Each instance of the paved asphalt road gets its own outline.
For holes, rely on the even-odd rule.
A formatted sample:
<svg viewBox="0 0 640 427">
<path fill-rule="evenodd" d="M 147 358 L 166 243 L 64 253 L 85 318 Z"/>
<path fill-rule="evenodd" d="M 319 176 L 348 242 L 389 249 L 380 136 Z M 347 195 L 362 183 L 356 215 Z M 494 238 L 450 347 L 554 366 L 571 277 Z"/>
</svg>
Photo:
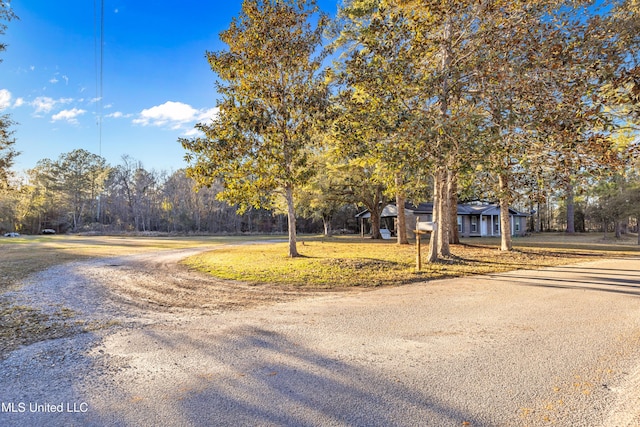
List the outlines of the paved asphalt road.
<svg viewBox="0 0 640 427">
<path fill-rule="evenodd" d="M 640 426 L 640 258 L 624 258 L 572 265 L 440 281 L 351 293 L 333 293 L 254 309 L 186 318 L 179 314 L 172 320 L 108 331 L 94 339 L 61 340 L 58 348 L 48 347 L 48 355 L 74 347 L 85 355 L 81 360 L 69 356 L 60 362 L 55 375 L 37 376 L 23 367 L 20 392 L 4 391 L 3 402 L 29 402 L 35 398 L 75 405 L 78 411 L 55 413 L 1 413 L 1 425 L 210 426 L 222 425 L 351 426 L 595 426 L 612 427 Z M 5 371 L 16 367 L 10 358 L 1 365 Z M 37 356 L 38 348 L 28 349 Z"/>
</svg>

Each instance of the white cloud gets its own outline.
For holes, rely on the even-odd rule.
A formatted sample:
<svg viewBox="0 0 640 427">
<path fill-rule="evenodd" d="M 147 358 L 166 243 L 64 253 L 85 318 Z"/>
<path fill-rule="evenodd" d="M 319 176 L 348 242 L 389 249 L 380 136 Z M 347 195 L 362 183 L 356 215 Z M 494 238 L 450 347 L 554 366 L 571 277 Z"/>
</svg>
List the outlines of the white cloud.
<svg viewBox="0 0 640 427">
<path fill-rule="evenodd" d="M 163 104 L 143 110 L 132 123 L 144 126 L 154 126 L 166 128 L 173 130 L 179 130 L 184 129 L 199 121 L 210 119 L 217 113 L 217 109 L 198 110 L 187 104 L 180 102 L 168 101 Z"/>
<path fill-rule="evenodd" d="M 198 121 L 201 122 L 206 122 L 210 121 L 215 118 L 218 114 L 219 113 L 219 109 L 218 107 L 214 107 L 214 108 L 209 109 L 202 112 L 198 117 Z"/>
<path fill-rule="evenodd" d="M 34 113 L 37 115 L 42 113 L 46 114 L 52 111 L 57 105 L 70 103 L 74 100 L 70 98 L 62 98 L 55 100 L 53 98 L 41 96 L 36 98 L 29 104 L 35 109 Z"/>
<path fill-rule="evenodd" d="M 139 118 L 134 120 L 134 123 L 140 124 L 144 126 L 150 125 L 159 126 L 164 126 L 168 124 L 184 123 L 189 122 L 194 120 L 198 112 L 192 107 L 190 105 L 179 102 L 168 101 L 163 104 L 146 109 L 141 112 Z"/>
<path fill-rule="evenodd" d="M 3 110 L 11 106 L 11 96 L 12 98 L 11 92 L 6 89 L 0 89 L 0 110 Z"/>
<path fill-rule="evenodd" d="M 131 114 L 125 114 L 119 111 L 116 111 L 105 116 L 105 117 L 110 118 L 128 118 L 132 116 Z"/>
<path fill-rule="evenodd" d="M 35 110 L 34 112 L 37 114 L 42 113 L 48 113 L 54 108 L 55 104 L 55 100 L 49 97 L 39 97 L 32 101 L 31 104 Z"/>
<path fill-rule="evenodd" d="M 182 135 L 182 136 L 187 137 L 194 137 L 203 135 L 201 131 L 195 128 L 191 128 L 193 129 L 186 130 Z"/>
<path fill-rule="evenodd" d="M 17 98 L 14 104 L 14 108 L 20 107 L 21 106 L 25 104 L 24 98 L 20 97 L 18 98 Z"/>
<path fill-rule="evenodd" d="M 66 120 L 68 122 L 72 124 L 78 124 L 77 116 L 78 117 L 86 113 L 86 110 L 74 108 L 70 110 L 63 110 L 56 114 L 52 115 L 52 121 Z"/>
<path fill-rule="evenodd" d="M 60 75 L 60 73 L 58 72 L 56 72 L 49 81 L 52 84 L 56 84 L 60 82 L 61 81 L 57 78 L 59 77 L 64 80 L 66 85 L 68 85 L 69 81 L 69 79 L 67 75 Z"/>
</svg>

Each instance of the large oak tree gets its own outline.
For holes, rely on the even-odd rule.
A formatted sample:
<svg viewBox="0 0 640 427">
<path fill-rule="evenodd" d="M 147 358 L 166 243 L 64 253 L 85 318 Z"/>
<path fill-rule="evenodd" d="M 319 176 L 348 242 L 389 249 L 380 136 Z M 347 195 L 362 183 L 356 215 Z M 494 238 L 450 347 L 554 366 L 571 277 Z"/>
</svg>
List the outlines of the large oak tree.
<svg viewBox="0 0 640 427">
<path fill-rule="evenodd" d="M 307 182 L 313 171 L 308 161 L 314 141 L 315 129 L 322 119 L 327 100 L 327 90 L 321 69 L 324 56 L 321 51 L 322 35 L 328 21 L 327 17 L 319 12 L 313 0 L 244 0 L 239 16 L 233 19 L 229 28 L 221 33 L 221 40 L 229 46 L 227 50 L 206 53 L 212 70 L 218 75 L 217 91 L 223 97 L 217 104 L 219 111 L 210 124 L 200 124 L 196 126 L 206 136 L 180 140 L 188 151 L 187 160 L 192 162 L 187 173 L 202 185 L 209 185 L 221 179 L 225 187 L 218 197 L 245 209 L 275 206 L 277 197 L 284 197 L 287 205 L 289 236 L 289 257 L 298 256 L 296 244 L 295 188 Z"/>
</svg>

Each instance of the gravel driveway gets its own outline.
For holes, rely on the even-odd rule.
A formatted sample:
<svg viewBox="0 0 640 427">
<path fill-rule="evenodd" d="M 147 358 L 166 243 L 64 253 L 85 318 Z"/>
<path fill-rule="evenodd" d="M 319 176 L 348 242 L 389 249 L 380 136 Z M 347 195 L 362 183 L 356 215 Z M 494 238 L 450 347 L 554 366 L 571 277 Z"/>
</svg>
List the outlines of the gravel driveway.
<svg viewBox="0 0 640 427">
<path fill-rule="evenodd" d="M 96 325 L 90 332 L 34 344 L 10 353 L 0 364 L 0 426 L 203 426 L 207 425 L 370 426 L 640 426 L 640 258 L 624 258 L 536 270 L 437 281 L 383 289 L 298 295 L 292 290 L 224 283 L 196 275 L 174 264 L 191 251 L 174 251 L 62 265 L 34 276 L 11 298 L 45 310 L 59 309 L 61 304 Z"/>
</svg>

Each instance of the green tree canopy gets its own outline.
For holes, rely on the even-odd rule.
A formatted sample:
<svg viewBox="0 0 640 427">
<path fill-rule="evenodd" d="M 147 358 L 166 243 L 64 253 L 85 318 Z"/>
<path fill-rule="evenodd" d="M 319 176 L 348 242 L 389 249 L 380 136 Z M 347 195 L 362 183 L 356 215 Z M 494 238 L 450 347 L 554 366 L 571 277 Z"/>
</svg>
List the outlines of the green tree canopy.
<svg viewBox="0 0 640 427">
<path fill-rule="evenodd" d="M 245 209 L 249 207 L 273 207 L 276 197 L 284 197 L 287 203 L 289 235 L 289 256 L 297 256 L 296 243 L 294 189 L 308 180 L 313 171 L 308 161 L 314 142 L 314 131 L 322 120 L 327 101 L 327 89 L 324 77 L 320 71 L 324 57 L 320 50 L 323 32 L 328 22 L 327 17 L 319 12 L 314 1 L 274 0 L 244 0 L 240 15 L 232 20 L 230 27 L 221 34 L 221 39 L 228 45 L 228 50 L 206 53 L 211 69 L 220 77 L 216 87 L 222 98 L 217 104 L 219 111 L 210 124 L 199 124 L 195 127 L 204 133 L 204 137 L 180 140 L 189 153 L 186 157 L 191 164 L 187 173 L 202 185 L 210 185 L 219 179 L 224 183 L 224 190 L 218 194 L 220 198 Z"/>
</svg>

